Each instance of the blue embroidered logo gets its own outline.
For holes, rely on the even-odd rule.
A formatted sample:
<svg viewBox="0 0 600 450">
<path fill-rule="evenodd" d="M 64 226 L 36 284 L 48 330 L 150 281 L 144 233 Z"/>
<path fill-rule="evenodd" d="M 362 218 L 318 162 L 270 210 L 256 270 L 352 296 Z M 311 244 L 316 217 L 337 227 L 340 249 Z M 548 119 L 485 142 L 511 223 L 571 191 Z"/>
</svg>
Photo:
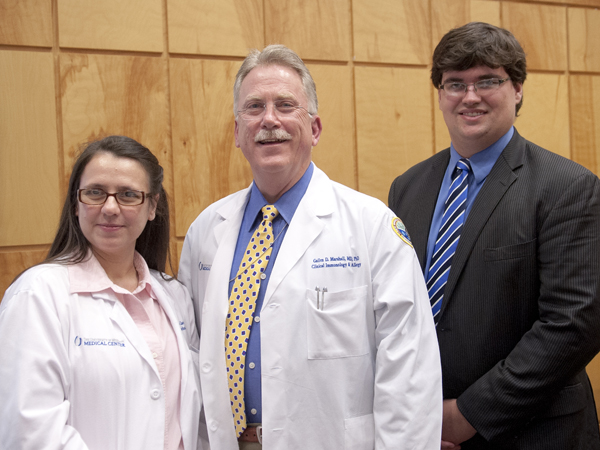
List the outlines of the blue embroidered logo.
<svg viewBox="0 0 600 450">
<path fill-rule="evenodd" d="M 83 343 L 83 346 L 97 346 L 118 347 L 125 347 L 125 344 L 123 340 L 113 339 L 92 338 L 88 338 L 76 336 L 74 342 L 75 346 L 81 346 Z"/>
</svg>

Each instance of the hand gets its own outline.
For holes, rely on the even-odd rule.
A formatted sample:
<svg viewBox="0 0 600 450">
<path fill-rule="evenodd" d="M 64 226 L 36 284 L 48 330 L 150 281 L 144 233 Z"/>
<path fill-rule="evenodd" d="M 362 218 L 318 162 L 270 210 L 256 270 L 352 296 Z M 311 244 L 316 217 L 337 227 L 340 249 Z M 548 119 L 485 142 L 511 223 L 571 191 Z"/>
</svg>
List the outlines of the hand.
<svg viewBox="0 0 600 450">
<path fill-rule="evenodd" d="M 469 439 L 475 435 L 477 431 L 475 430 L 458 409 L 456 399 L 443 400 L 443 412 L 442 435 L 442 449 L 455 449 L 460 448 L 459 444 Z M 452 443 L 454 447 L 447 446 Z"/>
<path fill-rule="evenodd" d="M 443 441 L 442 439 L 441 444 L 441 450 L 460 450 L 461 448 L 461 446 L 460 445 L 456 445 L 448 441 Z"/>
</svg>

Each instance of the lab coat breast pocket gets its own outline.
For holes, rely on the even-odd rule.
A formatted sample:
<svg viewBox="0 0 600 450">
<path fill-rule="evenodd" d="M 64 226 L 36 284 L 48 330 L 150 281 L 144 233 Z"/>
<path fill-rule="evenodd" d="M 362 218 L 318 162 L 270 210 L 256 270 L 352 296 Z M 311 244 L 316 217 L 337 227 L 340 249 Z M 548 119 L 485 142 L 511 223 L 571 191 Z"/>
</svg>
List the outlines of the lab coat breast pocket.
<svg viewBox="0 0 600 450">
<path fill-rule="evenodd" d="M 318 298 L 316 290 L 306 290 L 307 310 L 307 337 L 308 359 L 330 359 L 366 355 L 369 351 L 369 344 L 367 328 L 367 316 L 365 303 L 367 299 L 367 285 L 339 292 L 331 292 L 321 293 Z"/>
</svg>

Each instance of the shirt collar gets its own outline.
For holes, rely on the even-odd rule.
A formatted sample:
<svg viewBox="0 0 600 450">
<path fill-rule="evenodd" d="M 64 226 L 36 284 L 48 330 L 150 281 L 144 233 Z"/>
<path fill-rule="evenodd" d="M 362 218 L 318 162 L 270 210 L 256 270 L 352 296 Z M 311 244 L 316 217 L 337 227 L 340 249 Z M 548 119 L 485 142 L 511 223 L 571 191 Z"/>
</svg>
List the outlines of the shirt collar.
<svg viewBox="0 0 600 450">
<path fill-rule="evenodd" d="M 131 293 L 112 282 L 99 262 L 90 249 L 87 256 L 81 263 L 67 265 L 70 284 L 70 293 L 94 293 L 104 291 L 109 289 L 120 294 L 136 294 L 144 290 L 153 298 L 156 298 L 152 288 L 152 279 L 146 262 L 142 256 L 136 251 L 134 254 L 134 266 L 138 274 L 139 283 L 136 289 Z"/>
<path fill-rule="evenodd" d="M 487 177 L 498 158 L 511 139 L 514 133 L 514 127 L 511 127 L 508 132 L 492 145 L 485 149 L 473 155 L 469 160 L 476 183 L 481 183 Z M 449 167 L 455 168 L 456 164 L 462 157 L 456 151 L 453 145 L 451 144 L 451 155 Z"/>
<path fill-rule="evenodd" d="M 295 212 L 309 185 L 314 169 L 314 164 L 311 162 L 308 168 L 298 182 L 287 191 L 276 201 L 274 205 L 278 211 L 280 216 L 289 224 Z M 245 211 L 245 215 L 256 218 L 263 207 L 269 204 L 253 181 L 251 188 L 250 198 Z M 256 220 L 252 220 L 250 224 L 248 231 L 251 231 L 256 225 Z"/>
</svg>

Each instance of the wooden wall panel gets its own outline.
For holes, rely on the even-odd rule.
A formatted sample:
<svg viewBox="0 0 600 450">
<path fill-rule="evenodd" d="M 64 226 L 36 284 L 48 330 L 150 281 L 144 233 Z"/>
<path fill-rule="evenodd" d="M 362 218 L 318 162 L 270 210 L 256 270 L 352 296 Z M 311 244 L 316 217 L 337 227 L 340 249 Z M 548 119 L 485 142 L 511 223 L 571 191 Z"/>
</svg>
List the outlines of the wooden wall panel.
<svg viewBox="0 0 600 450">
<path fill-rule="evenodd" d="M 572 75 L 570 79 L 570 91 L 571 113 L 570 119 L 572 151 L 573 159 L 598 175 L 600 171 L 600 76 Z"/>
<path fill-rule="evenodd" d="M 263 5 L 262 0 L 221 0 L 217 2 L 213 0 L 167 0 L 168 13 L 169 45 L 169 52 L 211 55 L 247 56 L 249 49 L 255 48 L 262 49 L 264 45 L 264 28 Z"/>
<path fill-rule="evenodd" d="M 508 2 L 502 2 L 502 25 L 513 33 L 522 46 L 527 56 L 527 70 L 567 71 L 567 45 L 566 8 L 558 6 L 538 5 Z"/>
<path fill-rule="evenodd" d="M 61 47 L 121 50 L 159 52 L 163 51 L 163 33 L 162 0 L 101 0 L 56 0 L 58 5 L 59 41 Z"/>
<path fill-rule="evenodd" d="M 181 256 L 184 241 L 182 240 L 178 240 L 176 244 L 176 253 L 174 253 L 175 259 L 177 263 L 177 269 L 178 271 L 178 266 Z"/>
<path fill-rule="evenodd" d="M 52 54 L 47 52 L 9 51 L 4 49 L 0 54 L 0 239 L 0 246 L 43 244 L 51 242 L 59 218 L 58 142 L 56 130 L 56 108 L 54 92 L 54 67 Z"/>
<path fill-rule="evenodd" d="M 352 70 L 347 66 L 324 65 L 310 64 L 309 68 L 316 84 L 319 103 L 319 113 L 323 126 L 323 130 L 319 143 L 313 150 L 313 160 L 318 167 L 325 171 L 330 178 L 355 189 L 357 188 L 357 176 L 356 153 L 354 127 L 354 113 L 352 89 Z"/>
<path fill-rule="evenodd" d="M 569 116 L 568 79 L 565 75 L 530 73 L 524 84 L 524 101 L 515 125 L 521 135 L 527 139 L 551 151 L 567 158 L 571 158 L 570 149 Z"/>
<path fill-rule="evenodd" d="M 158 158 L 165 171 L 165 188 L 171 192 L 172 180 L 172 172 L 170 160 L 169 123 L 168 115 L 166 70 L 163 62 L 160 58 L 117 55 L 103 55 L 62 53 L 60 59 L 62 114 L 62 123 L 64 144 L 65 186 L 68 181 L 75 155 L 82 144 L 100 137 L 117 134 L 129 136 L 149 148 Z"/>
<path fill-rule="evenodd" d="M 355 67 L 355 74 L 359 191 L 375 196 L 387 204 L 389 188 L 393 179 L 417 163 L 425 159 L 433 154 L 432 128 L 432 106 L 430 101 L 429 74 L 427 69 L 376 67 Z"/>
<path fill-rule="evenodd" d="M 588 365 L 586 369 L 591 383 L 596 404 L 597 412 L 600 408 L 600 401 L 598 400 L 600 397 L 600 355 L 597 355 Z"/>
<path fill-rule="evenodd" d="M 176 214 L 176 235 L 183 237 L 192 222 L 202 210 L 215 201 L 249 185 L 252 179 L 250 168 L 241 151 L 235 147 L 234 132 L 233 97 L 233 82 L 240 65 L 240 61 L 194 60 L 171 58 L 170 64 L 172 129 L 173 129 L 173 158 L 175 174 L 174 203 Z"/>
<path fill-rule="evenodd" d="M 37 46 L 50 47 L 52 44 L 52 17 L 51 0 L 2 0 L 0 3 L 0 44 Z"/>
<path fill-rule="evenodd" d="M 600 0 L 519 0 L 523 2 L 538 3 L 553 3 L 560 4 L 585 6 L 596 7 L 600 7 Z"/>
<path fill-rule="evenodd" d="M 16 276 L 20 274 L 24 270 L 44 260 L 49 250 L 49 246 L 41 249 L 24 251 L 16 251 L 0 252 L 0 266 L 3 270 L 0 270 L 0 301 L 4 294 L 4 293 Z"/>
<path fill-rule="evenodd" d="M 478 0 L 470 0 L 470 21 L 475 21 L 486 22 L 499 27 L 501 23 L 500 18 L 500 1 Z"/>
<path fill-rule="evenodd" d="M 431 15 L 432 19 L 431 32 L 432 44 L 431 49 L 427 63 L 431 63 L 431 56 L 435 48 L 441 39 L 448 31 L 452 29 L 473 21 L 478 21 L 487 22 L 500 27 L 500 2 L 484 0 L 455 0 L 451 2 L 444 0 L 431 0 Z"/>
<path fill-rule="evenodd" d="M 596 10 L 575 8 L 568 8 L 569 57 L 569 69 L 573 71 L 583 71 L 600 72 L 600 10 Z"/>
<path fill-rule="evenodd" d="M 353 0 L 353 9 L 354 51 L 356 61 L 425 65 L 429 62 L 430 36 L 423 31 L 430 28 L 429 12 L 427 3 L 420 0 L 361 0 Z"/>
<path fill-rule="evenodd" d="M 265 10 L 265 44 L 283 44 L 291 48 L 304 59 L 341 60 L 349 60 L 351 53 L 350 0 L 264 0 Z"/>
</svg>

